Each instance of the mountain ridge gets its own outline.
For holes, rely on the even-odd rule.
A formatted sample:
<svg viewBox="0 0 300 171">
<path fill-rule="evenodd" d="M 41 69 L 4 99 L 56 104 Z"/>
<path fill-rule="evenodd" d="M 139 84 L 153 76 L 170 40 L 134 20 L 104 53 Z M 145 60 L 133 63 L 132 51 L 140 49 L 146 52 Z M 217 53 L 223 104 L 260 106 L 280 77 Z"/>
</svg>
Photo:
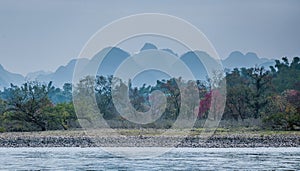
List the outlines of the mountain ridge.
<svg viewBox="0 0 300 171">
<path fill-rule="evenodd" d="M 7 70 L 0 64 L 0 89 L 2 89 L 9 86 L 11 83 L 14 84 L 18 85 L 23 83 L 25 80 L 24 76 L 23 76 L 20 74 L 18 74 L 10 72 Z"/>
<path fill-rule="evenodd" d="M 98 75 L 103 75 L 105 76 L 113 74 L 120 64 L 130 56 L 129 52 L 124 51 L 124 50 L 117 47 L 107 47 L 98 52 L 92 59 L 81 58 L 75 59 L 70 60 L 66 65 L 59 66 L 54 72 L 50 72 L 40 71 L 30 73 L 25 77 L 20 74 L 12 73 L 8 71 L 0 64 L 0 88 L 8 87 L 12 83 L 17 84 L 21 84 L 25 81 L 31 81 L 35 80 L 45 82 L 53 81 L 53 84 L 58 87 L 62 87 L 64 83 L 72 82 L 73 74 L 76 64 L 80 63 L 88 73 L 91 73 L 91 70 L 96 70 Z M 239 67 L 237 68 L 245 67 L 247 68 L 257 66 L 263 66 L 267 68 L 275 63 L 273 59 L 262 58 L 258 57 L 256 53 L 251 52 L 243 53 L 239 51 L 234 51 L 229 54 L 229 56 L 221 61 L 224 68 L 231 70 L 234 68 Z M 200 51 L 189 51 L 181 55 L 180 56 L 170 49 L 159 49 L 160 50 L 167 52 L 180 59 L 188 66 L 197 79 L 205 79 L 207 72 L 202 60 L 206 60 L 205 64 L 209 63 L 210 56 L 206 52 Z M 143 47 L 140 49 L 140 53 L 145 50 L 158 49 L 158 47 L 151 43 L 145 43 Z M 102 62 L 100 65 L 96 62 L 103 58 Z M 197 57 L 200 56 L 201 60 Z"/>
</svg>

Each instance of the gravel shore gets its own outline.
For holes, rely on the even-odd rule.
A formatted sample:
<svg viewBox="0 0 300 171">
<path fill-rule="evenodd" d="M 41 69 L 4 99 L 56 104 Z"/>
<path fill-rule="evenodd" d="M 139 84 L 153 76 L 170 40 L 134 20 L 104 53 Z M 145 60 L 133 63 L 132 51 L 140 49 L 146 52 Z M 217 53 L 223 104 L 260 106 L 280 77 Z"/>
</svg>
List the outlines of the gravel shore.
<svg viewBox="0 0 300 171">
<path fill-rule="evenodd" d="M 119 135 L 107 133 L 108 134 L 94 135 L 86 135 L 83 131 L 73 132 L 57 132 L 37 132 L 29 133 L 31 132 L 21 133 L 0 133 L 0 147 L 182 147 L 221 148 L 244 147 L 300 147 L 300 138 L 299 134 L 276 134 L 272 135 L 241 133 L 237 133 L 215 134 L 206 138 L 201 136 L 189 135 L 191 136 L 175 135 L 143 135 L 117 134 Z"/>
</svg>

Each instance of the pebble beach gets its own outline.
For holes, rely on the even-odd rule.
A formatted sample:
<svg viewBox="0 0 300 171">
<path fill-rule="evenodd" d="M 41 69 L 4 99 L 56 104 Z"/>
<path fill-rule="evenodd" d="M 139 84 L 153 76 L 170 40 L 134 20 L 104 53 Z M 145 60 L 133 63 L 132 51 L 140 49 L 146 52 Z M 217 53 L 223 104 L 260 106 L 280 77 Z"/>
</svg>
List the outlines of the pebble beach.
<svg viewBox="0 0 300 171">
<path fill-rule="evenodd" d="M 176 134 L 178 133 L 164 135 L 160 134 L 146 134 L 126 132 L 113 133 L 101 130 L 101 134 L 88 134 L 83 131 L 75 131 L 31 132 L 18 132 L 0 133 L 0 147 L 183 147 L 206 148 L 238 148 L 247 147 L 251 148 L 256 147 L 300 147 L 300 138 L 299 133 L 272 134 L 246 133 L 231 133 L 213 134 L 209 136 L 193 135 L 188 135 Z"/>
</svg>

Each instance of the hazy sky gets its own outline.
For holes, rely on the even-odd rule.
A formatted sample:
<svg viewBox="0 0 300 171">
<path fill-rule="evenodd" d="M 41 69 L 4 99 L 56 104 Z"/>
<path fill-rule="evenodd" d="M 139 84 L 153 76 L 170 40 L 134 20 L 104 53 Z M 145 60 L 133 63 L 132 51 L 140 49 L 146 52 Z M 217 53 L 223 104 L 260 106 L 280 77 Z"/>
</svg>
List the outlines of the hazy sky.
<svg viewBox="0 0 300 171">
<path fill-rule="evenodd" d="M 226 57 L 233 51 L 238 50 L 244 53 L 251 51 L 257 53 L 259 57 L 274 58 L 280 58 L 283 56 L 300 56 L 300 1 L 296 0 L 268 0 L 270 1 L 256 0 L 243 1 L 237 0 L 216 1 L 212 0 L 204 1 L 197 0 L 193 1 L 179 0 L 164 0 L 140 1 L 122 0 L 118 1 L 110 0 L 105 1 L 65 0 L 0 0 L 0 62 L 7 70 L 25 75 L 29 72 L 40 70 L 53 71 L 60 65 L 65 65 L 69 60 L 77 57 L 80 51 L 86 42 L 97 30 L 115 20 L 130 15 L 141 13 L 163 13 L 173 15 L 181 18 L 193 24 L 205 34 L 212 43 L 222 58 Z"/>
</svg>

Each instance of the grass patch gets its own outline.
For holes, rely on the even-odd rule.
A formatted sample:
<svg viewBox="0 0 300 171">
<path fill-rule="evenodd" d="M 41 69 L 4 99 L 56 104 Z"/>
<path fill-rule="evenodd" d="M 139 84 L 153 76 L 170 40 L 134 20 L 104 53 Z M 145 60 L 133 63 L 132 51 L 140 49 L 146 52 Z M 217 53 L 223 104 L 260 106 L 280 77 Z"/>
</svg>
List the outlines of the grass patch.
<svg viewBox="0 0 300 171">
<path fill-rule="evenodd" d="M 188 136 L 211 135 L 211 134 L 223 136 L 229 135 L 254 136 L 261 136 L 284 135 L 293 135 L 300 136 L 300 131 L 284 131 L 262 130 L 258 130 L 255 128 L 218 128 L 214 129 L 194 128 L 192 129 L 112 129 L 101 129 L 85 131 L 83 130 L 77 130 L 57 131 L 23 132 L 8 132 L 0 133 L 0 137 L 19 137 L 26 136 L 30 137 L 35 136 L 39 137 L 56 136 L 74 137 L 89 136 L 148 136 Z"/>
</svg>

